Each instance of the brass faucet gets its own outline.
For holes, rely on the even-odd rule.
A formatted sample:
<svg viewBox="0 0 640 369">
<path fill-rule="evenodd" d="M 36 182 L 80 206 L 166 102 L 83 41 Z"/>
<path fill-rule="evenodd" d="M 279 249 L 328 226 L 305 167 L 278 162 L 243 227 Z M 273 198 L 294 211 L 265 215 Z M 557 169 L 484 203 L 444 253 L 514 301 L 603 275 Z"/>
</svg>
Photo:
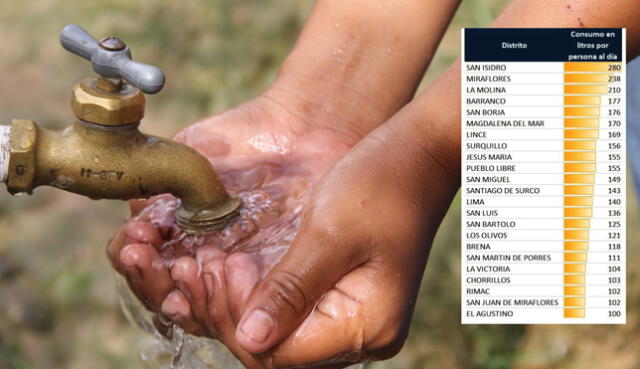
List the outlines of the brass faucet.
<svg viewBox="0 0 640 369">
<path fill-rule="evenodd" d="M 27 120 L 13 120 L 10 129 L 8 152 L 8 166 L 4 162 L 4 180 L 10 193 L 30 193 L 38 186 L 51 186 L 95 199 L 138 199 L 168 192 L 181 199 L 181 206 L 176 212 L 176 223 L 186 232 L 198 234 L 219 230 L 236 217 L 241 203 L 237 197 L 229 195 L 208 160 L 190 147 L 174 141 L 141 133 L 138 127 L 144 115 L 145 99 L 142 92 L 154 94 L 164 86 L 164 73 L 158 68 L 132 61 L 129 48 L 119 39 L 110 37 L 98 42 L 79 26 L 69 25 L 63 29 L 60 39 L 62 46 L 69 51 L 91 61 L 96 77 L 83 80 L 73 88 L 71 107 L 78 120 L 62 131 L 54 131 L 40 128 L 35 122 Z"/>
</svg>

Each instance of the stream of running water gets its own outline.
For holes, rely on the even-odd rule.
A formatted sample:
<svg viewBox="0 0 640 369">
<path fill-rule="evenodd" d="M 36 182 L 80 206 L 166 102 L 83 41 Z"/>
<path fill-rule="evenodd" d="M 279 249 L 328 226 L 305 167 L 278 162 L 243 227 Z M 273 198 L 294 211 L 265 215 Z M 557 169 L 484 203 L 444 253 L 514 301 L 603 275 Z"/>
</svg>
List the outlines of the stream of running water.
<svg viewBox="0 0 640 369">
<path fill-rule="evenodd" d="M 284 167 L 264 163 L 248 168 L 221 173 L 221 177 L 227 189 L 239 197 L 243 203 L 238 219 L 222 231 L 203 236 L 188 235 L 181 231 L 175 223 L 174 213 L 179 205 L 179 200 L 165 194 L 154 199 L 133 219 L 152 223 L 159 231 L 163 241 L 157 249 L 169 269 L 176 259 L 182 256 L 196 257 L 197 250 L 205 245 L 213 246 L 228 255 L 238 252 L 249 253 L 256 264 L 261 278 L 277 263 L 293 241 L 300 225 L 302 206 L 310 190 L 308 175 L 289 171 Z M 140 330 L 140 356 L 150 369 L 241 369 L 245 367 L 218 341 L 186 334 L 179 326 L 166 322 L 171 334 L 162 335 L 153 322 L 154 314 L 145 309 L 128 287 L 124 278 L 118 276 L 117 281 L 123 309 L 130 322 Z M 363 368 L 359 365 L 352 368 Z"/>
</svg>

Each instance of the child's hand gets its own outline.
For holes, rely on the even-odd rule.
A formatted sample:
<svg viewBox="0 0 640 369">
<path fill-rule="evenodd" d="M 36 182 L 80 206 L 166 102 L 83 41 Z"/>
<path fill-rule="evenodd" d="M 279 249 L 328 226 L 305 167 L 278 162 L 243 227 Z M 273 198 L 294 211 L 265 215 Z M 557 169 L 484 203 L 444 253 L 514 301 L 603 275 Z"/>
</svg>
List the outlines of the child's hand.
<svg viewBox="0 0 640 369">
<path fill-rule="evenodd" d="M 177 135 L 176 139 L 194 147 L 210 159 L 222 178 L 226 172 L 263 164 L 288 169 L 284 172 L 272 171 L 284 181 L 280 188 L 291 194 L 316 182 L 346 151 L 410 100 L 460 0 L 399 1 L 393 4 L 331 0 L 317 3 L 295 47 L 281 68 L 276 83 L 264 96 L 221 115 L 196 124 Z M 262 300 L 257 298 L 248 302 L 256 285 L 278 260 L 277 256 L 271 259 L 255 250 L 222 250 L 214 244 L 201 248 L 197 254 L 174 252 L 167 253 L 163 245 L 173 232 L 169 221 L 165 225 L 143 212 L 118 233 L 109 247 L 109 255 L 115 268 L 126 276 L 132 289 L 149 309 L 171 316 L 190 332 L 218 337 L 249 367 L 293 365 L 327 360 L 330 353 L 353 349 L 354 342 L 333 340 L 332 334 L 360 338 L 356 330 L 366 327 L 363 321 L 353 321 L 342 331 L 330 328 L 315 340 L 316 329 L 301 331 L 269 355 L 253 355 L 241 347 L 257 352 L 275 344 L 296 328 L 321 295 L 311 295 L 302 310 L 279 317 L 277 330 L 257 346 L 239 335 L 236 341 L 236 326 L 249 302 L 253 308 Z M 299 246 L 290 260 L 298 260 L 302 254 L 308 253 L 309 261 L 326 262 L 334 256 L 342 263 L 331 270 L 337 275 L 324 275 L 324 283 L 309 287 L 316 294 L 331 287 L 344 275 L 345 288 L 351 288 L 368 274 L 356 269 L 352 278 L 344 268 L 346 260 L 367 260 L 368 249 L 358 242 L 365 229 L 355 227 L 353 236 L 356 243 L 333 243 L 320 248 Z M 350 202 L 349 198 L 333 197 L 328 183 L 307 208 L 307 214 L 321 214 L 308 222 L 303 239 L 315 241 L 313 231 L 324 225 L 324 221 L 355 220 L 361 215 L 347 204 L 338 204 L 345 218 L 320 219 L 336 200 Z M 389 313 L 388 305 L 362 300 L 355 305 L 348 299 L 329 293 L 323 297 L 337 325 L 355 308 Z M 286 284 L 281 296 L 268 287 L 279 280 L 272 275 L 255 293 L 262 298 L 269 295 L 286 303 Z M 131 203 L 134 214 L 156 201 L 166 201 L 163 197 L 141 204 Z M 311 328 L 323 320 L 314 318 L 323 312 L 319 307 L 309 316 Z M 383 280 L 369 281 L 371 288 L 388 288 Z M 258 237 L 264 232 L 264 240 L 279 238 L 259 228 Z M 348 176 L 354 186 L 361 179 Z M 293 209 L 295 204 L 285 203 L 285 208 Z M 291 224 L 297 229 L 299 219 Z M 283 238 L 287 246 L 292 240 Z"/>
<path fill-rule="evenodd" d="M 457 189 L 459 162 L 442 163 L 429 153 L 449 144 L 436 132 L 431 130 L 432 136 L 414 126 L 437 115 L 423 115 L 422 100 L 364 138 L 340 160 L 315 186 L 303 209 L 300 231 L 285 256 L 255 288 L 245 306 L 235 334 L 238 345 L 249 352 L 262 354 L 257 356 L 266 367 L 312 366 L 327 362 L 348 364 L 353 362 L 388 358 L 398 352 L 406 338 L 416 296 L 433 237 Z"/>
<path fill-rule="evenodd" d="M 274 97 L 267 95 L 220 115 L 195 124 L 176 135 L 176 140 L 189 144 L 208 157 L 231 191 L 253 190 L 271 193 L 274 212 L 264 211 L 258 214 L 251 213 L 253 223 L 237 222 L 230 234 L 235 237 L 247 236 L 246 240 L 220 240 L 200 248 L 194 253 L 182 246 L 167 248 L 165 244 L 177 231 L 170 215 L 155 213 L 165 204 L 176 203 L 171 196 L 163 195 L 144 202 L 135 201 L 131 203 L 134 217 L 117 233 L 108 248 L 108 255 L 115 269 L 126 277 L 132 290 L 149 309 L 172 318 L 191 334 L 221 337 L 219 325 L 230 325 L 232 330 L 252 289 L 261 277 L 268 272 L 286 250 L 298 226 L 302 202 L 308 194 L 307 190 L 356 140 L 348 134 L 342 134 L 339 129 L 318 128 L 311 123 L 301 121 L 292 109 L 297 105 L 290 101 L 286 110 Z M 223 285 L 215 289 L 217 293 L 207 293 L 209 278 L 202 278 L 202 270 L 207 270 L 225 280 Z M 265 251 L 266 243 L 278 241 L 279 245 L 270 251 Z M 220 314 L 231 314 L 228 320 L 220 318 Z M 217 309 L 221 312 L 210 310 L 217 305 Z M 227 313 L 227 293 L 229 309 Z"/>
</svg>

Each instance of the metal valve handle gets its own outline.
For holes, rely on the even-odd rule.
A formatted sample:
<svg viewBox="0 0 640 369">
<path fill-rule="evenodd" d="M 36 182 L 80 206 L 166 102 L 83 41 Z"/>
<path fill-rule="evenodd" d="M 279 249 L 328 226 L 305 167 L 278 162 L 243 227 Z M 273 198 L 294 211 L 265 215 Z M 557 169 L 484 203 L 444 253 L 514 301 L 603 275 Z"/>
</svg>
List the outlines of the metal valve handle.
<svg viewBox="0 0 640 369">
<path fill-rule="evenodd" d="M 164 85 L 165 81 L 164 73 L 157 67 L 136 62 L 131 59 L 131 52 L 127 45 L 118 38 L 110 37 L 104 39 L 99 42 L 92 37 L 87 31 L 76 25 L 68 25 L 63 28 L 60 37 L 60 41 L 63 47 L 70 52 L 91 61 L 94 71 L 101 76 L 109 78 L 122 78 L 145 93 L 154 94 L 160 91 Z"/>
</svg>

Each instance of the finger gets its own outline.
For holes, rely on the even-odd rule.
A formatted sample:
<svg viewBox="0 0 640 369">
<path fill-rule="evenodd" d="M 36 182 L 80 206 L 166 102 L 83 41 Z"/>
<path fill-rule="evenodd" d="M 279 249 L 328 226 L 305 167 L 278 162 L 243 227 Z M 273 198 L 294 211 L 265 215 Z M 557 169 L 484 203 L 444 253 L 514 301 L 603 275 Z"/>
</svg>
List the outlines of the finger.
<svg viewBox="0 0 640 369">
<path fill-rule="evenodd" d="M 227 293 L 227 286 L 224 269 L 225 262 L 223 258 L 213 258 L 206 263 L 203 268 L 203 274 L 202 276 L 207 294 L 207 304 L 209 321 L 214 325 L 219 335 L 221 341 L 225 343 L 233 341 L 235 328 L 232 321 L 228 306 Z"/>
<path fill-rule="evenodd" d="M 120 255 L 120 259 L 125 269 L 125 273 L 130 279 L 133 288 L 138 294 L 143 296 L 150 309 L 157 312 L 168 294 L 174 287 L 173 282 L 170 277 L 168 270 L 160 256 L 154 248 L 146 244 L 130 244 L 122 249 Z"/>
<path fill-rule="evenodd" d="M 272 364 L 277 367 L 286 367 L 292 365 L 310 365 L 314 366 L 329 360 L 341 362 L 345 360 L 344 356 L 348 353 L 359 353 L 362 349 L 361 344 L 365 338 L 362 324 L 363 316 L 360 304 L 337 290 L 332 289 L 323 296 L 318 305 L 295 332 L 277 347 L 271 355 Z"/>
<path fill-rule="evenodd" d="M 203 268 L 209 260 L 216 258 L 221 258 L 223 259 L 227 257 L 227 253 L 212 245 L 206 245 L 199 248 L 196 252 L 196 259 L 198 262 L 200 267 Z"/>
<path fill-rule="evenodd" d="M 129 239 L 129 243 L 145 243 L 150 244 L 155 247 L 159 247 L 162 242 L 160 234 L 157 228 L 152 224 L 148 222 L 138 221 L 131 221 L 125 225 L 125 231 L 130 240 Z"/>
<path fill-rule="evenodd" d="M 326 227 L 314 227 L 306 230 L 304 225 L 291 247 L 282 259 L 257 287 L 246 306 L 236 332 L 236 338 L 240 345 L 249 352 L 260 353 L 272 348 L 284 340 L 301 323 L 320 297 L 326 291 L 345 274 L 365 261 L 366 253 L 359 252 L 357 244 L 335 232 L 335 228 L 327 223 Z"/>
<path fill-rule="evenodd" d="M 203 325 L 207 325 L 208 318 L 207 305 L 207 293 L 205 289 L 204 281 L 200 275 L 200 268 L 197 261 L 191 257 L 185 256 L 177 259 L 174 263 L 171 269 L 171 278 L 175 281 L 178 288 L 190 303 L 194 318 Z"/>
<path fill-rule="evenodd" d="M 156 247 L 160 245 L 161 239 L 157 229 L 151 224 L 147 222 L 133 221 L 129 221 L 119 230 L 109 243 L 107 250 L 107 255 L 114 269 L 116 269 L 119 273 L 124 274 L 125 270 L 120 259 L 120 253 L 125 246 L 134 243 L 149 243 Z"/>
<path fill-rule="evenodd" d="M 240 347 L 235 338 L 235 329 L 228 306 L 228 296 L 227 283 L 225 273 L 225 260 L 222 258 L 213 258 L 203 267 L 203 277 L 208 294 L 208 303 L 210 318 L 215 324 L 221 342 L 225 344 L 229 349 L 244 365 L 247 369 L 262 369 L 264 367 L 258 358 Z"/>
<path fill-rule="evenodd" d="M 237 323 L 245 306 L 259 279 L 259 270 L 257 265 L 248 253 L 238 252 L 229 256 L 225 261 L 225 272 L 228 288 L 228 304 L 234 324 Z"/>
<path fill-rule="evenodd" d="M 180 290 L 172 290 L 167 296 L 161 306 L 161 312 L 171 319 L 175 323 L 179 325 L 185 332 L 198 336 L 206 336 L 208 332 L 202 325 L 195 320 L 192 314 L 190 303 Z"/>
<path fill-rule="evenodd" d="M 408 300 L 401 288 L 395 288 L 399 283 L 391 276 L 380 275 L 377 269 L 365 266 L 356 269 L 338 282 L 335 287 L 325 293 L 312 312 L 291 336 L 270 352 L 272 363 L 275 367 L 304 366 L 315 366 L 322 363 L 330 363 L 334 365 L 352 364 L 366 360 L 379 360 L 391 357 L 398 352 L 406 336 L 408 322 L 411 315 L 411 304 Z"/>
</svg>

